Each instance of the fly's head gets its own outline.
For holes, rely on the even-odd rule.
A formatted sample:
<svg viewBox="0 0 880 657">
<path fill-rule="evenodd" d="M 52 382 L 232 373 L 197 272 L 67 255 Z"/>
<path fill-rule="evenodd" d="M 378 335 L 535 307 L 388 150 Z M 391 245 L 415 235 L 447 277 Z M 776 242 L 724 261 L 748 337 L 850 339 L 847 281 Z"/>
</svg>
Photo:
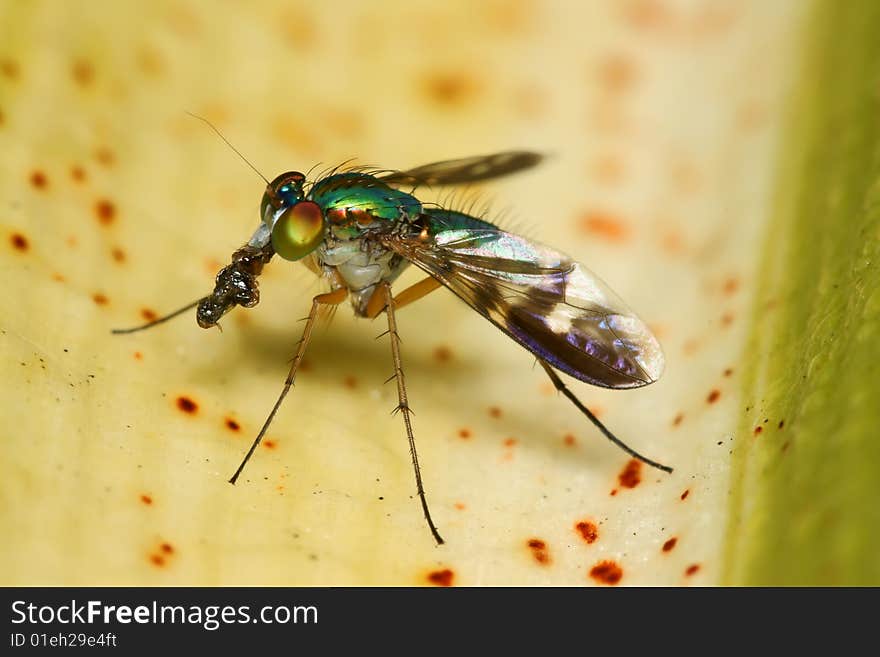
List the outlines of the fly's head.
<svg viewBox="0 0 880 657">
<path fill-rule="evenodd" d="M 253 307 L 259 303 L 258 276 L 275 253 L 287 260 L 298 260 L 308 255 L 318 247 L 324 238 L 324 223 L 323 214 L 319 206 L 313 202 L 304 200 L 304 174 L 297 172 L 287 172 L 277 177 L 267 185 L 261 204 L 261 219 L 271 238 L 249 242 L 232 255 L 231 263 L 218 272 L 213 292 L 198 303 L 197 322 L 203 329 L 215 326 L 223 315 L 236 306 Z"/>
<path fill-rule="evenodd" d="M 271 231 L 271 244 L 274 252 L 284 259 L 292 261 L 300 260 L 314 251 L 324 239 L 325 223 L 323 212 L 318 204 L 309 200 L 304 200 L 304 189 L 305 176 L 299 172 L 287 172 L 275 178 L 267 187 L 261 203 L 261 220 Z"/>
</svg>

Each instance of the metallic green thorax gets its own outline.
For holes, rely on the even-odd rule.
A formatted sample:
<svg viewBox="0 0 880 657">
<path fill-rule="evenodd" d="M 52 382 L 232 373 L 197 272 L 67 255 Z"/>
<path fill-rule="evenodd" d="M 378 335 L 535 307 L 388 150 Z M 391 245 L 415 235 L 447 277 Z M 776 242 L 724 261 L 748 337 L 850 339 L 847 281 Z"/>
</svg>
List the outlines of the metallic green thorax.
<svg viewBox="0 0 880 657">
<path fill-rule="evenodd" d="M 342 210 L 350 210 L 368 212 L 374 219 L 397 220 L 403 215 L 414 217 L 419 215 L 422 209 L 421 203 L 413 196 L 388 186 L 372 175 L 358 172 L 349 172 L 334 175 L 320 181 L 314 185 L 308 194 L 308 198 L 314 201 L 324 209 L 325 213 Z"/>
</svg>

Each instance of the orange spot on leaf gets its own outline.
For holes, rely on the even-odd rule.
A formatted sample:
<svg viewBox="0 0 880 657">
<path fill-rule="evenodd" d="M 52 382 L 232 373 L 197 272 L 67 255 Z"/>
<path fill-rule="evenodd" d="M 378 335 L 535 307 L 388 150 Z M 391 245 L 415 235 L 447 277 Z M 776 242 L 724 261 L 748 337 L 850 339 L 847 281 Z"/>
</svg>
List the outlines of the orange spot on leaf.
<svg viewBox="0 0 880 657">
<path fill-rule="evenodd" d="M 198 411 L 198 407 L 197 403 L 190 398 L 185 396 L 179 396 L 176 401 L 177 407 L 182 411 L 189 414 L 194 414 Z"/>
<path fill-rule="evenodd" d="M 10 241 L 12 245 L 15 249 L 23 252 L 29 250 L 29 242 L 27 238 L 22 234 L 18 233 L 13 233 L 10 237 Z"/>
<path fill-rule="evenodd" d="M 595 542 L 598 538 L 598 528 L 592 521 L 579 521 L 575 526 L 576 531 L 578 532 L 586 543 L 591 544 Z"/>
<path fill-rule="evenodd" d="M 618 476 L 619 485 L 626 488 L 635 488 L 641 481 L 641 477 L 642 463 L 635 459 L 630 459 L 627 463 Z"/>
<path fill-rule="evenodd" d="M 45 173 L 39 170 L 34 170 L 30 175 L 30 182 L 32 186 L 38 189 L 44 189 L 48 187 L 48 179 Z"/>
<path fill-rule="evenodd" d="M 609 560 L 604 560 L 592 567 L 590 571 L 590 577 L 600 583 L 608 585 L 615 585 L 619 583 L 623 576 L 623 570 L 616 562 Z"/>
<path fill-rule="evenodd" d="M 531 539 L 527 541 L 527 545 L 531 551 L 534 559 L 539 563 L 543 565 L 548 565 L 551 561 L 547 545 L 545 541 L 538 539 Z"/>
<path fill-rule="evenodd" d="M 435 348 L 433 352 L 433 356 L 436 361 L 443 363 L 447 362 L 451 360 L 453 355 L 451 350 L 449 347 L 441 345 Z"/>
<path fill-rule="evenodd" d="M 449 569 L 444 569 L 431 572 L 427 576 L 428 581 L 433 585 L 448 587 L 453 585 L 455 575 L 453 571 Z"/>
<path fill-rule="evenodd" d="M 608 213 L 599 211 L 589 211 L 581 216 L 578 222 L 579 226 L 582 231 L 604 239 L 611 242 L 620 243 L 627 241 L 631 237 L 631 232 L 627 224 L 617 217 Z"/>
<path fill-rule="evenodd" d="M 95 213 L 99 222 L 103 225 L 110 225 L 115 220 L 116 214 L 116 208 L 112 201 L 105 199 L 99 199 L 95 204 Z"/>
</svg>

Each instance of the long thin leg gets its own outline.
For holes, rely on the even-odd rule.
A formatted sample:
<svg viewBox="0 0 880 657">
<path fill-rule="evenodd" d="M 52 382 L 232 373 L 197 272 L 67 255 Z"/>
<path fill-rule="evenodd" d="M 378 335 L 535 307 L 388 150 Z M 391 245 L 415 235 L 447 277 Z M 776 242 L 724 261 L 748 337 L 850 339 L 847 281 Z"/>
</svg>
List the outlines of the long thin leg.
<svg viewBox="0 0 880 657">
<path fill-rule="evenodd" d="M 394 305 L 397 310 L 407 305 L 416 301 L 442 286 L 441 282 L 429 276 L 424 279 L 406 288 L 394 297 Z M 378 287 L 369 300 L 366 307 L 365 316 L 370 319 L 376 318 L 385 308 L 385 293 Z"/>
<path fill-rule="evenodd" d="M 607 429 L 589 409 L 573 394 L 559 377 L 549 364 L 542 360 L 538 360 L 548 375 L 556 389 L 564 394 L 602 433 L 607 438 L 627 453 L 639 460 L 653 467 L 668 473 L 672 472 L 673 468 L 659 463 L 648 458 L 640 454 L 628 446 Z"/>
<path fill-rule="evenodd" d="M 229 479 L 229 483 L 234 484 L 257 447 L 260 443 L 279 408 L 294 382 L 297 370 L 300 365 L 308 346 L 320 306 L 325 305 L 336 305 L 345 300 L 348 294 L 348 289 L 340 288 L 332 292 L 314 296 L 311 309 L 290 370 L 284 384 L 282 391 L 257 436 L 233 476 Z"/>
<path fill-rule="evenodd" d="M 422 481 L 410 416 L 411 411 L 408 402 L 399 348 L 399 338 L 394 311 L 395 302 L 392 296 L 390 283 L 384 282 L 379 285 L 384 297 L 394 366 L 394 378 L 396 378 L 399 402 L 394 412 L 401 412 L 404 419 L 416 481 L 418 493 L 426 521 L 433 536 L 438 545 L 445 543 L 432 520 L 426 498 Z"/>
<path fill-rule="evenodd" d="M 115 329 L 111 330 L 111 334 L 125 334 L 132 333 L 147 329 L 159 324 L 163 323 L 198 306 L 202 299 L 199 299 L 169 314 L 139 326 L 123 329 Z"/>
</svg>

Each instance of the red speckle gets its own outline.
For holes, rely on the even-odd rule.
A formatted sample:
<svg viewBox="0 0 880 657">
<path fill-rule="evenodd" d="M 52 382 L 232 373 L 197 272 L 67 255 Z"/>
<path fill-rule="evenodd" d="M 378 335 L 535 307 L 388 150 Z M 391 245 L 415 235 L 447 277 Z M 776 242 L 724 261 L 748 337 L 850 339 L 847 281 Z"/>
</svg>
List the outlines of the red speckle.
<svg viewBox="0 0 880 657">
<path fill-rule="evenodd" d="M 790 446 L 790 441 L 786 441 L 782 446 L 781 448 L 781 452 L 786 452 Z"/>
<path fill-rule="evenodd" d="M 117 263 L 123 263 L 126 259 L 126 254 L 120 247 L 115 247 L 111 250 L 111 254 L 113 258 Z"/>
<path fill-rule="evenodd" d="M 143 356 L 141 352 L 137 351 L 133 353 L 135 360 L 142 360 Z"/>
<path fill-rule="evenodd" d="M 464 503 L 460 502 L 455 502 L 454 507 L 458 510 L 462 511 L 466 509 L 466 505 Z"/>
<path fill-rule="evenodd" d="M 92 295 L 93 302 L 99 305 L 107 305 L 109 302 L 108 298 L 104 294 L 100 293 L 96 293 Z"/>
<path fill-rule="evenodd" d="M 48 187 L 48 179 L 45 173 L 39 170 L 36 170 L 31 173 L 30 177 L 30 181 L 32 186 L 38 189 L 44 189 Z"/>
<path fill-rule="evenodd" d="M 641 481 L 641 475 L 642 463 L 635 459 L 630 459 L 627 463 L 618 476 L 619 485 L 626 488 L 635 488 Z"/>
<path fill-rule="evenodd" d="M 52 274 L 52 279 L 58 282 L 66 282 L 66 278 L 61 274 L 56 272 Z"/>
<path fill-rule="evenodd" d="M 526 542 L 532 553 L 533 558 L 539 563 L 543 565 L 548 565 L 551 561 L 547 545 L 543 540 L 537 539 L 531 539 Z"/>
<path fill-rule="evenodd" d="M 716 389 L 711 390 L 706 399 L 707 403 L 711 404 L 716 402 L 720 398 L 721 394 L 720 390 Z"/>
<path fill-rule="evenodd" d="M 691 576 L 695 574 L 699 571 L 701 565 L 697 564 L 691 564 L 685 571 L 685 575 L 687 576 Z"/>
<path fill-rule="evenodd" d="M 448 587 L 453 585 L 455 575 L 453 571 L 449 569 L 444 569 L 431 572 L 427 576 L 428 581 L 433 585 Z"/>
<path fill-rule="evenodd" d="M 778 429 L 783 429 L 785 422 L 784 420 L 780 420 L 778 424 Z"/>
<path fill-rule="evenodd" d="M 756 426 L 754 429 L 753 434 L 756 436 L 760 435 L 763 431 L 763 427 L 761 426 Z"/>
<path fill-rule="evenodd" d="M 466 428 L 463 428 L 458 431 L 458 435 L 461 439 L 465 439 L 465 440 L 470 438 L 472 434 L 470 430 Z"/>
<path fill-rule="evenodd" d="M 636 78 L 636 72 L 634 63 L 631 58 L 618 54 L 613 54 L 605 58 L 600 64 L 598 70 L 598 75 L 599 81 L 604 90 L 612 94 L 621 93 L 629 90 L 632 86 Z"/>
<path fill-rule="evenodd" d="M 600 583 L 608 585 L 615 585 L 619 583 L 623 576 L 623 570 L 618 564 L 610 560 L 606 560 L 598 563 L 590 570 L 590 576 L 595 580 Z"/>
<path fill-rule="evenodd" d="M 0 62 L 0 72 L 9 79 L 14 79 L 18 78 L 20 71 L 19 65 L 16 61 L 9 59 L 2 59 Z"/>
<path fill-rule="evenodd" d="M 682 500 L 685 500 L 689 495 L 690 492 L 689 489 L 685 489 L 680 496 L 681 501 Z"/>
<path fill-rule="evenodd" d="M 674 537 L 669 539 L 663 544 L 662 549 L 663 552 L 668 552 L 672 550 L 676 546 L 678 538 Z"/>
<path fill-rule="evenodd" d="M 503 441 L 503 445 L 506 447 L 512 447 L 516 445 L 517 441 L 515 438 L 508 438 Z"/>
<path fill-rule="evenodd" d="M 75 165 L 71 168 L 70 173 L 72 179 L 77 182 L 83 182 L 86 177 L 86 173 L 84 169 L 80 166 Z"/>
<path fill-rule="evenodd" d="M 595 542 L 598 538 L 598 528 L 592 521 L 580 521 L 575 526 L 576 531 L 578 532 L 586 543 L 591 544 Z"/>
<path fill-rule="evenodd" d="M 731 325 L 735 319 L 734 314 L 730 312 L 726 312 L 721 316 L 720 320 L 722 327 L 727 327 Z"/>
<path fill-rule="evenodd" d="M 489 416 L 493 418 L 500 418 L 502 414 L 502 410 L 497 406 L 489 407 L 488 412 Z"/>
<path fill-rule="evenodd" d="M 162 555 L 158 554 L 153 554 L 149 556 L 151 562 L 158 567 L 161 567 L 165 565 L 165 559 Z"/>
<path fill-rule="evenodd" d="M 436 361 L 443 363 L 448 362 L 452 359 L 453 355 L 451 350 L 449 347 L 441 345 L 435 348 L 433 352 L 433 356 Z"/>
<path fill-rule="evenodd" d="M 446 72 L 433 72 L 426 75 L 422 81 L 422 89 L 425 96 L 438 105 L 450 107 L 463 104 L 473 99 L 477 94 L 479 86 L 475 79 L 457 70 Z"/>
<path fill-rule="evenodd" d="M 262 443 L 265 448 L 270 449 L 274 449 L 277 445 L 276 441 L 269 439 L 271 440 L 266 440 Z"/>
<path fill-rule="evenodd" d="M 156 312 L 151 309 L 147 308 L 142 308 L 140 312 L 142 318 L 149 322 L 154 321 L 158 316 Z"/>
<path fill-rule="evenodd" d="M 612 154 L 606 154 L 601 156 L 591 164 L 592 174 L 601 182 L 608 185 L 620 182 L 624 175 L 625 169 L 623 162 L 620 158 Z"/>
<path fill-rule="evenodd" d="M 234 419 L 230 417 L 226 417 L 225 422 L 226 426 L 231 430 L 236 432 L 240 430 L 240 424 Z"/>
<path fill-rule="evenodd" d="M 113 223 L 116 215 L 116 209 L 114 204 L 110 201 L 106 199 L 99 199 L 95 205 L 95 212 L 98 219 L 101 224 L 106 225 Z"/>
<path fill-rule="evenodd" d="M 343 382 L 344 386 L 350 389 L 355 389 L 358 384 L 358 380 L 353 375 L 349 375 L 344 378 Z"/>
<path fill-rule="evenodd" d="M 90 62 L 83 60 L 76 60 L 73 64 L 71 71 L 72 76 L 75 82 L 81 86 L 85 87 L 90 85 L 94 78 L 94 70 Z"/>
<path fill-rule="evenodd" d="M 194 414 L 198 411 L 198 407 L 197 403 L 190 398 L 185 396 L 181 396 L 176 399 L 177 407 L 182 411 L 190 414 Z"/>
<path fill-rule="evenodd" d="M 563 441 L 565 445 L 570 446 L 575 446 L 576 444 L 576 439 L 574 435 L 572 434 L 567 434 L 563 437 Z"/>
<path fill-rule="evenodd" d="M 23 251 L 27 251 L 29 247 L 29 242 L 27 238 L 23 235 L 19 233 L 13 233 L 10 237 L 10 241 L 12 245 L 16 250 Z"/>
<path fill-rule="evenodd" d="M 673 420 L 672 423 L 673 426 L 679 426 L 682 422 L 684 418 L 685 417 L 683 413 L 678 413 Z"/>
<path fill-rule="evenodd" d="M 115 155 L 109 148 L 103 147 L 96 150 L 95 155 L 96 160 L 101 164 L 108 167 L 113 165 L 115 161 Z"/>
<path fill-rule="evenodd" d="M 165 542 L 160 545 L 160 548 L 162 552 L 166 554 L 170 554 L 174 553 L 174 549 L 172 545 L 169 543 Z"/>
<path fill-rule="evenodd" d="M 582 215 L 578 221 L 579 226 L 582 231 L 605 239 L 608 241 L 620 243 L 628 240 L 631 232 L 628 226 L 621 220 L 615 216 L 604 212 L 595 211 L 591 211 Z"/>
<path fill-rule="evenodd" d="M 735 371 L 731 368 L 726 368 L 723 373 L 724 378 L 725 377 L 731 377 L 734 372 Z"/>
<path fill-rule="evenodd" d="M 739 287 L 739 281 L 734 277 L 729 277 L 724 283 L 722 288 L 725 295 L 731 295 L 735 294 Z"/>
<path fill-rule="evenodd" d="M 618 492 L 619 491 L 615 488 L 610 491 L 610 496 L 616 496 Z"/>
<path fill-rule="evenodd" d="M 141 502 L 146 505 L 151 505 L 153 504 L 153 500 L 151 496 L 146 494 L 142 494 L 140 497 Z"/>
</svg>

